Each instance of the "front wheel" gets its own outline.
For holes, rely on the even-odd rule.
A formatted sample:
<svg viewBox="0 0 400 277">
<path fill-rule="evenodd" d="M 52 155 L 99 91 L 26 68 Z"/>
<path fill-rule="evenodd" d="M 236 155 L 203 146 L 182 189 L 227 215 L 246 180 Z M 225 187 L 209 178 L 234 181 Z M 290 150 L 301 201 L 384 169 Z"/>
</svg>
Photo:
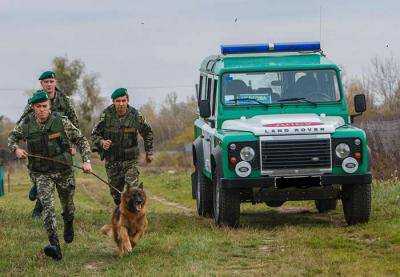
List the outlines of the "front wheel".
<svg viewBox="0 0 400 277">
<path fill-rule="evenodd" d="M 352 185 L 342 185 L 342 190 L 343 194 L 342 198 L 343 208 L 345 218 L 348 225 L 353 225 L 361 223 L 365 223 L 369 221 L 369 219 L 371 212 L 371 184 L 354 184 Z"/>
<path fill-rule="evenodd" d="M 221 179 L 222 175 L 218 166 L 215 169 L 215 173 L 213 177 L 213 191 L 214 213 L 214 221 L 216 225 L 221 226 L 233 227 L 234 228 L 239 226 L 240 210 L 240 192 L 236 190 L 224 189 L 221 185 Z"/>
</svg>

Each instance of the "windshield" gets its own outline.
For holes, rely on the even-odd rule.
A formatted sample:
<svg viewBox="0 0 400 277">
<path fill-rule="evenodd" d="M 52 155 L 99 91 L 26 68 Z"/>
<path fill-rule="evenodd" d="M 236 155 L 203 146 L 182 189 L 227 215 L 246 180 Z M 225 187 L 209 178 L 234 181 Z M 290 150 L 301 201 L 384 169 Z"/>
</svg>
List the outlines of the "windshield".
<svg viewBox="0 0 400 277">
<path fill-rule="evenodd" d="M 340 100 L 340 96 L 337 78 L 335 70 L 300 70 L 298 71 L 263 72 L 247 73 L 224 73 L 222 80 L 222 100 L 225 105 L 258 105 L 276 103 L 290 103 L 294 102 L 315 103 L 327 102 Z"/>
</svg>

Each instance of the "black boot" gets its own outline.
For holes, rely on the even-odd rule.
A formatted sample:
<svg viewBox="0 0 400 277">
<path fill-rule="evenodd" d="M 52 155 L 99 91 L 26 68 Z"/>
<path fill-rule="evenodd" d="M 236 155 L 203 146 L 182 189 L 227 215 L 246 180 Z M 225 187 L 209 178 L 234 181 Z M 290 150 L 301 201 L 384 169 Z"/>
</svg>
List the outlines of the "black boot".
<svg viewBox="0 0 400 277">
<path fill-rule="evenodd" d="M 121 196 L 118 194 L 114 196 L 114 202 L 116 206 L 120 206 L 119 205 L 121 201 Z"/>
<path fill-rule="evenodd" d="M 42 214 L 43 208 L 43 207 L 40 201 L 38 200 L 37 200 L 34 208 L 32 212 L 32 218 L 36 219 L 40 219 Z"/>
<path fill-rule="evenodd" d="M 49 236 L 49 240 L 50 244 L 44 247 L 44 253 L 48 256 L 52 258 L 54 260 L 58 261 L 62 259 L 62 255 L 60 246 L 58 238 L 56 234 L 54 234 Z"/>
<path fill-rule="evenodd" d="M 37 186 L 34 184 L 31 188 L 29 192 L 29 195 L 28 196 L 31 201 L 35 201 L 37 198 Z"/>
<path fill-rule="evenodd" d="M 73 220 L 73 218 L 69 220 L 64 220 L 64 241 L 67 243 L 71 243 L 73 241 L 74 237 Z"/>
</svg>

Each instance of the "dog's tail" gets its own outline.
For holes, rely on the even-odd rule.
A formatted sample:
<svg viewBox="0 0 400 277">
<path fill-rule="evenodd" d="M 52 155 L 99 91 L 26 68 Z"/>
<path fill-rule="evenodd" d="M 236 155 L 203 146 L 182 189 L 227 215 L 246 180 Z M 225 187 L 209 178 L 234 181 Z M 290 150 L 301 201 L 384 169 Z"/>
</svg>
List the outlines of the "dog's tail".
<svg viewBox="0 0 400 277">
<path fill-rule="evenodd" d="M 108 225 L 104 225 L 101 229 L 101 230 L 103 234 L 108 236 L 111 237 L 113 236 L 113 229 L 111 224 L 106 224 Z"/>
</svg>

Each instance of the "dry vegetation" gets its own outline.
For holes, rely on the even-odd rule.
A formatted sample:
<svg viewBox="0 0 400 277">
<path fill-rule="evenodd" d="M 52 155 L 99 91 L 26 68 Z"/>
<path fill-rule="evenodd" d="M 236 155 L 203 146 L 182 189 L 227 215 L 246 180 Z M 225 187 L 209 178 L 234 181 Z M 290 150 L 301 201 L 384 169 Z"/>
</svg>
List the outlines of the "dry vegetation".
<svg viewBox="0 0 400 277">
<path fill-rule="evenodd" d="M 352 80 L 347 82 L 347 96 L 350 108 L 353 109 L 353 96 L 358 93 L 364 93 L 367 97 L 367 111 L 360 117 L 356 118 L 355 124 L 366 131 L 372 154 L 372 166 L 373 176 L 378 179 L 389 179 L 395 177 L 399 177 L 398 166 L 400 163 L 400 155 L 398 150 L 400 149 L 400 117 L 400 65 L 398 61 L 394 56 L 386 58 L 380 58 L 376 57 L 371 60 L 368 70 L 361 79 Z"/>
</svg>

